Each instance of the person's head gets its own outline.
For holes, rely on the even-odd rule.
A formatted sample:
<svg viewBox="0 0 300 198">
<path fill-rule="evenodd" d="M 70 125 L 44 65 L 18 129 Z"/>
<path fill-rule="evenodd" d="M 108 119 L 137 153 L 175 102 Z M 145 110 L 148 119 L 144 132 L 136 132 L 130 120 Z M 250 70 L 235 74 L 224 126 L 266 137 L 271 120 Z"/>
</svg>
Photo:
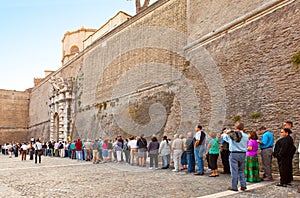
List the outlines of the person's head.
<svg viewBox="0 0 300 198">
<path fill-rule="evenodd" d="M 288 128 L 283 128 L 281 131 L 280 137 L 282 138 L 287 136 L 293 132 Z"/>
<path fill-rule="evenodd" d="M 265 126 L 261 126 L 258 131 L 259 131 L 259 134 L 263 134 L 266 130 L 266 127 Z"/>
<path fill-rule="evenodd" d="M 187 134 L 187 138 L 193 138 L 193 133 L 192 132 L 188 132 Z"/>
<path fill-rule="evenodd" d="M 249 138 L 249 139 L 256 140 L 258 139 L 257 133 L 254 131 L 250 131 L 248 132 Z"/>
<path fill-rule="evenodd" d="M 200 125 L 199 124 L 196 128 L 196 131 L 201 131 L 202 130 L 202 126 Z"/>
<path fill-rule="evenodd" d="M 156 136 L 155 136 L 151 138 L 152 143 L 153 142 L 157 142 L 157 140 Z"/>
<path fill-rule="evenodd" d="M 176 139 L 180 137 L 178 136 L 180 135 L 176 134 L 174 135 L 174 139 Z"/>
<path fill-rule="evenodd" d="M 217 133 L 212 131 L 210 133 L 209 131 L 209 136 L 214 139 L 215 137 L 216 139 Z"/>
<path fill-rule="evenodd" d="M 236 130 L 243 131 L 244 129 L 244 124 L 240 122 L 236 122 L 235 127 Z"/>
<path fill-rule="evenodd" d="M 163 136 L 163 140 L 168 140 L 167 136 Z"/>
<path fill-rule="evenodd" d="M 293 123 L 291 121 L 287 121 L 283 124 L 283 128 L 287 128 L 290 129 L 293 127 Z"/>
</svg>

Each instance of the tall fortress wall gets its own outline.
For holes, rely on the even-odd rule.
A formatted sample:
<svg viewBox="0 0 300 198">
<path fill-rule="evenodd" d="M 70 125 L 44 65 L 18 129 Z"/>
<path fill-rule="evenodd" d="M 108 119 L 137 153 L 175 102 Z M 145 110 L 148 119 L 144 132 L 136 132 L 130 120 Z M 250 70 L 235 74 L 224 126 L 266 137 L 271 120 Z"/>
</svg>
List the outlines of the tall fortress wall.
<svg viewBox="0 0 300 198">
<path fill-rule="evenodd" d="M 289 120 L 294 122 L 293 132 L 297 134 L 295 142 L 297 146 L 300 138 L 300 94 L 299 67 L 292 64 L 291 59 L 300 50 L 300 2 L 295 0 L 255 0 L 251 1 L 239 0 L 159 0 L 143 11 L 96 39 L 90 36 L 83 42 L 89 44 L 73 56 L 66 58 L 62 67 L 48 76 L 38 85 L 33 88 L 30 94 L 28 124 L 28 136 L 42 137 L 46 140 L 53 139 L 64 139 L 67 135 L 73 138 L 90 138 L 105 137 L 112 138 L 119 134 L 124 136 L 145 134 L 147 138 L 154 134 L 160 137 L 165 133 L 169 135 L 194 131 L 195 125 L 201 123 L 205 130 L 213 130 L 219 132 L 224 127 L 232 127 L 236 119 L 244 122 L 247 130 L 255 130 L 264 125 L 278 137 L 283 122 Z M 63 79 L 59 84 L 53 79 Z M 294 161 L 298 164 L 298 155 Z M 63 85 L 56 89 L 56 84 Z"/>
</svg>

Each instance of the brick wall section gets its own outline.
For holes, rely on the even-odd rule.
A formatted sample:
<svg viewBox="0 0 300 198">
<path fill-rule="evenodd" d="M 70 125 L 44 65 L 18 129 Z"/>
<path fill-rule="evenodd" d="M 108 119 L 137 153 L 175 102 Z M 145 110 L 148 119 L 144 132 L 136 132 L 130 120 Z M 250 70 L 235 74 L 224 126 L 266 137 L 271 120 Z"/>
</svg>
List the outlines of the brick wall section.
<svg viewBox="0 0 300 198">
<path fill-rule="evenodd" d="M 257 130 L 260 126 L 264 125 L 272 131 L 277 139 L 279 135 L 283 122 L 289 120 L 293 121 L 295 126 L 293 130 L 296 137 L 295 145 L 297 146 L 300 139 L 300 114 L 299 110 L 300 104 L 300 93 L 299 89 L 300 83 L 300 74 L 299 69 L 291 64 L 291 58 L 300 49 L 300 30 L 298 22 L 300 18 L 299 14 L 300 2 L 295 2 L 264 17 L 231 33 L 227 34 L 223 37 L 204 46 L 209 50 L 209 51 L 219 68 L 226 83 L 227 109 L 226 119 L 228 123 L 224 124 L 231 127 L 233 123 L 232 118 L 237 115 L 240 115 L 248 130 Z M 294 173 L 299 173 L 298 164 L 298 154 L 296 154 L 294 161 Z M 260 112 L 261 116 L 255 120 L 250 116 L 255 112 Z M 274 169 L 278 171 L 276 164 L 274 159 Z"/>
<path fill-rule="evenodd" d="M 200 37 L 213 31 L 222 26 L 238 18 L 260 6 L 271 1 L 269 0 L 252 0 L 251 2 L 243 0 L 224 0 L 220 1 L 216 0 L 208 0 L 204 1 L 198 0 L 188 0 L 188 22 L 187 22 L 189 34 L 190 37 L 195 39 Z"/>
<path fill-rule="evenodd" d="M 0 89 L 0 94 L 0 144 L 2 144 L 6 141 L 23 141 L 25 136 L 22 134 L 27 132 L 28 123 L 29 97 L 29 91 L 19 92 L 21 91 L 5 90 Z"/>
</svg>

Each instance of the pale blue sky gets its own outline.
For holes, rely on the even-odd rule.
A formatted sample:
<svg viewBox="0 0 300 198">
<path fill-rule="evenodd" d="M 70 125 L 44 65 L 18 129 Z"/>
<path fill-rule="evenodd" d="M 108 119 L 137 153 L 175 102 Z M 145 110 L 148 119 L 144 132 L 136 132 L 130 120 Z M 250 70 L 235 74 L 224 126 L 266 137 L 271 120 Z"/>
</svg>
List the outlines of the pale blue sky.
<svg viewBox="0 0 300 198">
<path fill-rule="evenodd" d="M 0 4 L 0 23 L 1 27 L 0 36 L 0 41 L 1 45 L 0 50 L 0 89 L 23 91 L 27 88 L 33 87 L 33 77 L 44 77 L 44 70 L 56 70 L 61 66 L 62 50 L 61 41 L 66 31 L 71 31 L 79 29 L 83 25 L 87 28 L 93 28 L 97 29 L 118 12 L 121 10 L 131 15 L 135 15 L 135 1 L 119 0 L 3 0 Z"/>
</svg>

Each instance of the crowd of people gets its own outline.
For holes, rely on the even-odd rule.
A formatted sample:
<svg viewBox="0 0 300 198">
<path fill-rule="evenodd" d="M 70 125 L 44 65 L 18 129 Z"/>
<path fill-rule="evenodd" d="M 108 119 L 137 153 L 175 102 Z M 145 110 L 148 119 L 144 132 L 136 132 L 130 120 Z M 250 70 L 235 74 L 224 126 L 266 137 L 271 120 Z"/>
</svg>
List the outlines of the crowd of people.
<svg viewBox="0 0 300 198">
<path fill-rule="evenodd" d="M 83 140 L 79 139 L 72 141 L 51 141 L 43 143 L 38 139 L 31 138 L 30 142 L 16 143 L 8 143 L 2 146 L 2 153 L 10 158 L 14 155 L 16 158 L 20 153 L 22 162 L 26 160 L 26 155 L 29 155 L 29 159 L 41 164 L 41 156 L 58 157 L 68 157 L 73 160 L 81 160 L 90 161 L 94 164 L 110 162 L 121 163 L 125 163 L 132 166 L 146 167 L 146 162 L 148 158 L 150 162 L 149 169 L 168 169 L 172 167 L 174 172 L 185 171 L 196 176 L 204 175 L 204 159 L 206 159 L 208 167 L 206 171 L 209 177 L 219 177 L 218 159 L 220 154 L 223 167 L 223 174 L 231 174 L 232 181 L 227 190 L 238 191 L 238 182 L 240 182 L 240 190 L 247 190 L 246 182 L 273 181 L 272 172 L 272 157 L 277 158 L 280 176 L 280 182 L 275 185 L 285 187 L 293 182 L 292 166 L 292 162 L 296 149 L 292 136 L 291 138 L 293 122 L 286 122 L 282 128 L 279 139 L 274 142 L 274 134 L 268 130 L 264 125 L 258 129 L 258 134 L 254 131 L 246 131 L 244 127 L 243 123 L 237 122 L 234 129 L 224 128 L 221 133 L 211 132 L 204 132 L 201 125 L 197 126 L 194 135 L 191 131 L 184 135 L 175 134 L 172 138 L 168 138 L 166 134 L 160 139 L 154 134 L 148 143 L 144 134 L 123 139 L 122 136 L 117 136 L 113 141 L 108 139 Z M 258 152 L 260 148 L 261 154 L 263 174 L 260 176 L 260 167 L 258 157 Z M 161 156 L 162 166 L 159 168 L 159 158 Z"/>
</svg>

